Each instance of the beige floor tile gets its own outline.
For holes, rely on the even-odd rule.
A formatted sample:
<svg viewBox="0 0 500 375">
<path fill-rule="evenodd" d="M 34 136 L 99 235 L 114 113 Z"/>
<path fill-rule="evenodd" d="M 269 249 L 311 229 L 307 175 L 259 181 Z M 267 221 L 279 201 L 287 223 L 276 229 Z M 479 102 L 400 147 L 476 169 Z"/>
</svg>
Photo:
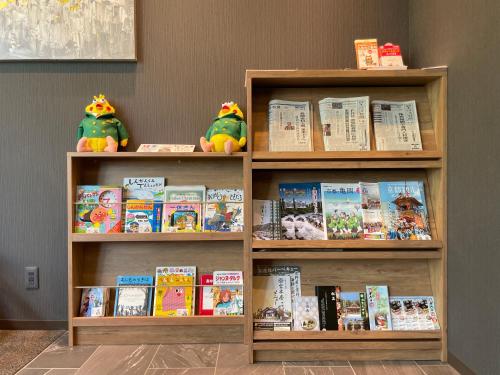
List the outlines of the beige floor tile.
<svg viewBox="0 0 500 375">
<path fill-rule="evenodd" d="M 77 369 L 52 369 L 45 375 L 74 375 L 79 370 Z"/>
<path fill-rule="evenodd" d="M 185 369 L 149 369 L 144 375 L 214 375 L 215 371 L 215 368 L 187 368 Z"/>
<path fill-rule="evenodd" d="M 337 361 L 334 360 L 330 361 L 300 361 L 296 362 L 292 361 L 288 362 L 286 361 L 282 363 L 286 367 L 296 366 L 305 367 L 317 366 L 336 367 L 338 366 L 343 367 L 348 367 L 350 366 L 348 361 Z"/>
<path fill-rule="evenodd" d="M 380 361 L 350 361 L 351 365 L 356 375 L 385 375 L 385 370 Z"/>
<path fill-rule="evenodd" d="M 414 361 L 382 361 L 382 364 L 385 370 L 387 375 L 423 375 L 423 373 Z"/>
<path fill-rule="evenodd" d="M 273 362 L 259 363 L 251 365 L 248 364 L 248 346 L 241 344 L 221 344 L 216 369 L 216 375 L 258 375 L 262 374 L 269 375 L 283 375 L 284 371 L 281 362 Z"/>
<path fill-rule="evenodd" d="M 284 367 L 284 371 L 285 375 L 334 375 L 334 373 L 333 368 L 329 367 L 306 367 L 294 366 L 292 367 Z"/>
<path fill-rule="evenodd" d="M 333 370 L 334 375 L 355 375 L 355 374 L 351 367 L 334 367 Z"/>
<path fill-rule="evenodd" d="M 51 369 L 33 369 L 25 368 L 16 373 L 16 375 L 45 375 Z"/>
<path fill-rule="evenodd" d="M 216 370 L 215 375 L 284 375 L 284 368 L 279 364 L 274 365 L 262 364 L 255 364 L 253 365 L 248 365 L 240 367 L 233 367 L 223 368 L 217 367 Z"/>
<path fill-rule="evenodd" d="M 218 358 L 217 363 L 217 367 L 222 368 L 229 368 L 240 367 L 248 365 L 249 357 L 248 346 L 243 344 L 220 344 L 220 349 Z"/>
<path fill-rule="evenodd" d="M 78 368 L 94 353 L 97 348 L 96 346 L 75 346 L 72 348 L 68 347 L 68 336 L 65 335 L 45 349 L 38 357 L 27 366 L 29 368 Z"/>
<path fill-rule="evenodd" d="M 103 375 L 133 375 L 131 374 L 143 375 L 146 371 L 153 358 L 158 348 L 158 345 L 109 345 L 99 347 L 95 352 L 75 374 L 82 375 L 96 374 Z"/>
<path fill-rule="evenodd" d="M 215 367 L 217 359 L 219 344 L 176 344 L 174 345 L 161 345 L 149 367 L 154 369 L 177 368 L 204 367 Z"/>
<path fill-rule="evenodd" d="M 426 375 L 459 375 L 459 373 L 449 365 L 432 365 L 430 366 L 420 365 L 420 367 Z"/>
</svg>

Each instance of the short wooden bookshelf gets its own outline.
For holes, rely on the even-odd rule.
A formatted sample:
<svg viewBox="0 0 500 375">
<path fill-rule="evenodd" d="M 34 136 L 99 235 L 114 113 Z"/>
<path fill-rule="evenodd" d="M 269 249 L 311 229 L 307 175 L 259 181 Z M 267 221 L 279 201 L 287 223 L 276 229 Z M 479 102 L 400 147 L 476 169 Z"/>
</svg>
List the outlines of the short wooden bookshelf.
<svg viewBox="0 0 500 375">
<path fill-rule="evenodd" d="M 431 241 L 370 241 L 366 240 L 340 241 L 268 241 L 248 239 L 245 248 L 249 274 L 258 264 L 297 265 L 301 267 L 302 295 L 314 295 L 314 285 L 340 285 L 345 291 L 364 290 L 366 285 L 388 285 L 392 295 L 434 295 L 441 330 L 435 331 L 377 331 L 347 332 L 339 331 L 303 332 L 253 331 L 251 299 L 246 301 L 247 308 L 245 330 L 249 345 L 249 361 L 352 360 L 409 359 L 447 360 L 446 261 L 447 248 L 446 229 L 446 70 L 369 71 L 349 70 L 250 71 L 246 74 L 247 112 L 250 136 L 251 180 L 246 197 L 254 199 L 278 199 L 278 184 L 284 182 L 339 182 L 413 180 L 424 180 L 432 237 Z M 416 100 L 423 147 L 423 151 L 376 151 L 372 129 L 371 152 L 332 152 L 324 151 L 318 101 L 326 97 L 343 97 L 368 95 L 371 100 Z M 268 104 L 271 99 L 310 101 L 313 106 L 313 152 L 270 152 L 268 146 Z M 248 279 L 246 288 L 251 288 L 252 277 Z"/>
</svg>

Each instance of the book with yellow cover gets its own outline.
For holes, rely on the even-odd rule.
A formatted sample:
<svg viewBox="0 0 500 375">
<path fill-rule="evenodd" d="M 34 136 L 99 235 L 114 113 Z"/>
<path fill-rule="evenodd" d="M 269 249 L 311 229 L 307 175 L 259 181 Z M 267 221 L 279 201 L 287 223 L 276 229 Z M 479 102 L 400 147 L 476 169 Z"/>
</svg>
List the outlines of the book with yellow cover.
<svg viewBox="0 0 500 375">
<path fill-rule="evenodd" d="M 154 316 L 166 317 L 185 316 L 191 316 L 193 311 L 193 293 L 194 277 L 192 276 L 177 274 L 169 274 L 171 275 L 157 276 L 156 285 L 155 297 Z"/>
</svg>

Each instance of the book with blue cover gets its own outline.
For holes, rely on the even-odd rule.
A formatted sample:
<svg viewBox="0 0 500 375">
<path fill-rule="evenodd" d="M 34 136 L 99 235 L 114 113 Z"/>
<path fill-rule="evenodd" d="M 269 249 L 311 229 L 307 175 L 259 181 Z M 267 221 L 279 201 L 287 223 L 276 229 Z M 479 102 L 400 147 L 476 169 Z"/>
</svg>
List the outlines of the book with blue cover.
<svg viewBox="0 0 500 375">
<path fill-rule="evenodd" d="M 153 277 L 145 275 L 126 275 L 122 276 L 117 276 L 117 286 L 138 286 L 136 287 L 116 288 L 116 294 L 115 301 L 114 316 L 146 316 L 150 315 L 152 298 Z"/>
<path fill-rule="evenodd" d="M 322 208 L 321 193 L 321 184 L 316 182 L 309 183 L 285 183 L 279 184 L 281 227 L 282 230 L 281 239 L 288 240 L 321 240 L 325 238 Z"/>
<path fill-rule="evenodd" d="M 422 181 L 398 181 L 394 182 L 379 182 L 382 215 L 387 229 L 386 239 L 399 240 L 430 240 L 431 236 L 424 190 L 424 186 Z"/>
<path fill-rule="evenodd" d="M 359 239 L 363 239 L 363 228 L 361 204 L 361 195 L 359 183 L 321 183 L 321 189 L 325 230 L 325 237 L 329 240 L 338 240 Z"/>
</svg>

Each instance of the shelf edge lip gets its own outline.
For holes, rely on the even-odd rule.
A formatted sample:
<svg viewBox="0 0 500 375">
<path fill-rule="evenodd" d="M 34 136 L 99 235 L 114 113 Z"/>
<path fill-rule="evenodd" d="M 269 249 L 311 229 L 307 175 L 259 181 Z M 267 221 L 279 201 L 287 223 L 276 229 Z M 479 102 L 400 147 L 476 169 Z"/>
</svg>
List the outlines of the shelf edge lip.
<svg viewBox="0 0 500 375">
<path fill-rule="evenodd" d="M 252 252 L 252 259 L 271 260 L 293 259 L 300 260 L 332 260 L 336 259 L 351 260 L 382 259 L 382 260 L 395 259 L 441 259 L 442 257 L 441 252 L 434 250 L 408 251 L 386 250 L 383 249 L 379 250 L 366 251 L 332 252 L 313 252 L 291 251 Z"/>
<path fill-rule="evenodd" d="M 443 153 L 439 151 L 358 151 L 333 151 L 289 152 L 280 152 L 252 151 L 252 160 L 257 161 L 333 161 L 337 160 L 342 161 L 388 161 L 441 160 L 443 157 Z"/>
<path fill-rule="evenodd" d="M 121 152 L 111 153 L 103 152 L 90 152 L 86 153 L 72 152 L 67 152 L 67 157 L 70 158 L 138 158 L 170 158 L 174 159 L 179 158 L 204 158 L 208 159 L 215 158 L 243 158 L 247 156 L 248 152 L 238 152 L 230 154 L 210 152 L 207 153 L 203 152 L 171 152 Z"/>
<path fill-rule="evenodd" d="M 211 233 L 201 232 L 199 233 L 161 233 L 139 234 L 115 233 L 117 234 L 96 234 L 74 233 L 70 234 L 71 241 L 75 243 L 90 242 L 181 242 L 216 241 L 244 241 L 244 232 L 234 232 L 230 234 L 226 233 Z"/>
<path fill-rule="evenodd" d="M 245 316 L 202 316 L 180 317 L 157 317 L 153 316 L 139 317 L 113 317 L 72 317 L 72 327 L 91 327 L 114 326 L 189 326 L 231 325 L 244 325 L 245 320 Z"/>
<path fill-rule="evenodd" d="M 252 243 L 252 249 L 291 249 L 295 248 L 310 249 L 318 248 L 337 249 L 364 249 L 370 251 L 377 251 L 381 249 L 399 249 L 403 250 L 410 249 L 441 249 L 443 246 L 443 242 L 439 240 L 419 240 L 421 241 L 411 240 L 406 241 L 400 240 L 347 240 L 343 241 L 329 240 L 318 240 L 314 241 L 300 240 L 254 240 Z"/>
<path fill-rule="evenodd" d="M 288 340 L 292 341 L 309 340 L 337 341 L 346 340 L 421 340 L 440 340 L 442 337 L 441 330 L 430 330 L 426 331 L 386 331 L 382 332 L 370 331 L 364 331 L 367 333 L 356 333 L 341 331 L 329 331 L 323 332 L 319 331 L 306 333 L 302 331 L 288 331 L 284 332 L 266 331 L 254 331 L 253 340 L 257 342 L 264 341 L 279 341 Z"/>
</svg>

